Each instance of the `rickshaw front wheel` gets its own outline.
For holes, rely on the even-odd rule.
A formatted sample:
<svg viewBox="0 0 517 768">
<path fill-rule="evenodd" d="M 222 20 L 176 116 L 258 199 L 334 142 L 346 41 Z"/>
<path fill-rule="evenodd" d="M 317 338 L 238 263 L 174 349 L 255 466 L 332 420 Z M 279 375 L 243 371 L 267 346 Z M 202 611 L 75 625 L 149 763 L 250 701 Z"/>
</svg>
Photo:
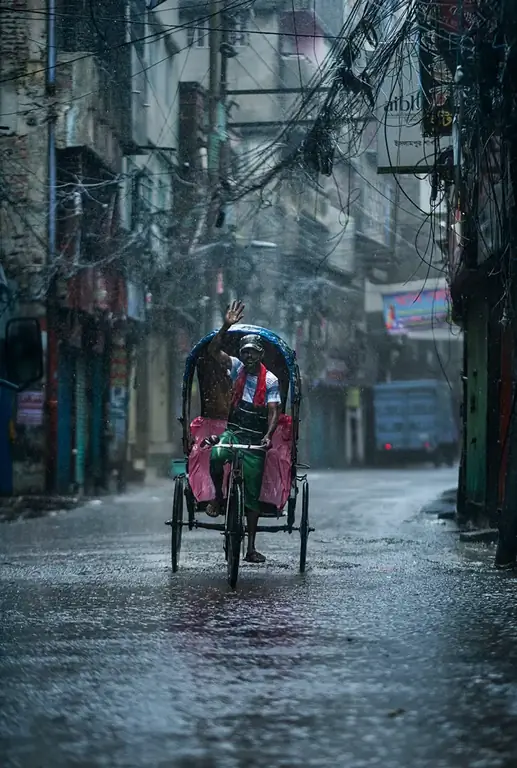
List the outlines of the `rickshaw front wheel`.
<svg viewBox="0 0 517 768">
<path fill-rule="evenodd" d="M 228 582 L 231 588 L 235 589 L 237 583 L 239 570 L 241 545 L 243 537 L 244 514 L 242 486 L 234 480 L 229 491 L 229 498 L 226 525 L 225 538 L 225 545 L 227 565 L 227 574 Z"/>
</svg>

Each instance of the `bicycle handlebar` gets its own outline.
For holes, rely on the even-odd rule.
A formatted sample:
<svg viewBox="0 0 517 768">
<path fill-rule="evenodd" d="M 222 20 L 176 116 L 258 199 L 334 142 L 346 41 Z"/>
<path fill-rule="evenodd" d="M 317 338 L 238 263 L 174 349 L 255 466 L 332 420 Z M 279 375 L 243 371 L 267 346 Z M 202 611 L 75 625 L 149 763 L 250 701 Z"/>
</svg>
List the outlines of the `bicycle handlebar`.
<svg viewBox="0 0 517 768">
<path fill-rule="evenodd" d="M 266 447 L 262 445 L 250 444 L 229 444 L 217 442 L 212 443 L 209 439 L 205 439 L 201 444 L 200 448 L 210 448 L 219 447 L 236 450 L 264 451 L 266 450 Z"/>
<path fill-rule="evenodd" d="M 244 444 L 218 444 L 223 448 L 227 449 L 240 450 L 249 450 L 262 451 L 266 450 L 264 446 L 260 445 Z"/>
</svg>

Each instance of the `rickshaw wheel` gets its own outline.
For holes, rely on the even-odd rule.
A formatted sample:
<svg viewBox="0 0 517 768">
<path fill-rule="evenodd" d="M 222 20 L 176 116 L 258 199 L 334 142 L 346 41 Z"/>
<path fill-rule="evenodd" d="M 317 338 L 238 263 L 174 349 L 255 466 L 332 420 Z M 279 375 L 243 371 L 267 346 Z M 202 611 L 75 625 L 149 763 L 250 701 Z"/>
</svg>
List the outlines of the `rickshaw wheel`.
<svg viewBox="0 0 517 768">
<path fill-rule="evenodd" d="M 174 489 L 171 528 L 171 558 L 172 572 L 177 573 L 179 561 L 181 547 L 184 498 L 184 477 L 177 477 L 175 481 Z"/>
<path fill-rule="evenodd" d="M 237 583 L 239 570 L 241 545 L 243 534 L 243 499 L 242 488 L 239 483 L 234 482 L 230 491 L 228 506 L 225 537 L 226 539 L 226 548 L 227 571 L 228 582 L 231 588 L 235 589 Z"/>
<path fill-rule="evenodd" d="M 305 480 L 302 487 L 302 511 L 300 525 L 300 536 L 301 540 L 300 549 L 300 563 L 299 567 L 300 573 L 304 573 L 306 567 L 307 547 L 309 532 L 309 486 L 307 481 Z"/>
</svg>

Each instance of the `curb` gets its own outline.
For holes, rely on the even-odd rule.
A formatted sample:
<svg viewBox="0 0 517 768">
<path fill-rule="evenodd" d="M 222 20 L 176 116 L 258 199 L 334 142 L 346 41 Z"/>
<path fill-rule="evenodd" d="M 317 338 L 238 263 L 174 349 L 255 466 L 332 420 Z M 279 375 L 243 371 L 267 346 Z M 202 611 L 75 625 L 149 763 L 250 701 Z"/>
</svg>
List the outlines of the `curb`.
<svg viewBox="0 0 517 768">
<path fill-rule="evenodd" d="M 53 512 L 62 511 L 69 511 L 87 502 L 88 498 L 84 497 L 60 496 L 18 496 L 4 499 L 0 503 L 0 523 L 5 522 L 13 522 L 20 519 L 29 519 L 43 517 Z"/>
<path fill-rule="evenodd" d="M 456 505 L 457 504 L 438 499 L 436 499 L 424 505 L 420 509 L 421 513 L 432 515 L 437 515 L 441 519 L 450 519 L 446 516 L 451 515 L 451 518 L 454 518 L 456 513 Z M 443 515 L 446 517 L 441 517 Z"/>
<path fill-rule="evenodd" d="M 498 530 L 490 528 L 488 529 L 484 529 L 461 532 L 459 536 L 460 541 L 467 543 L 496 543 L 498 539 Z"/>
<path fill-rule="evenodd" d="M 442 492 L 438 498 L 443 502 L 452 504 L 456 505 L 458 492 L 458 488 L 453 488 Z"/>
</svg>

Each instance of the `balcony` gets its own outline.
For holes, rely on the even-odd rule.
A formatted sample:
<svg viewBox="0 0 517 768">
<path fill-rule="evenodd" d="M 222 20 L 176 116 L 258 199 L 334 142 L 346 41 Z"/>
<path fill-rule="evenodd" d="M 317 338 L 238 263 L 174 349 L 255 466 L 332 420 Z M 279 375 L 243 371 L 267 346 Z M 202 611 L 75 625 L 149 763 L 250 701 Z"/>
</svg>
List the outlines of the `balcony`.
<svg viewBox="0 0 517 768">
<path fill-rule="evenodd" d="M 114 172 L 120 172 L 122 165 L 123 143 L 124 138 L 122 126 L 128 120 L 121 105 L 114 96 L 115 87 L 112 79 L 92 54 L 65 53 L 58 57 L 59 77 L 57 93 L 58 97 L 56 131 L 56 145 L 58 149 L 86 149 L 95 154 L 104 165 Z"/>
</svg>

